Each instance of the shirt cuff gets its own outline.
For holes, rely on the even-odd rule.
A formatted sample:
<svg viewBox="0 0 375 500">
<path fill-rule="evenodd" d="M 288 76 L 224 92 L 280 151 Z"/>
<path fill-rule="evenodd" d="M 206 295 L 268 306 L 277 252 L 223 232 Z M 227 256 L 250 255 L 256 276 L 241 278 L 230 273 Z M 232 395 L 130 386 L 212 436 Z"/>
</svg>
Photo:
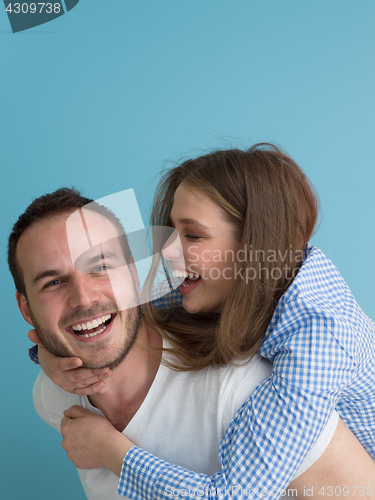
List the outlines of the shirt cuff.
<svg viewBox="0 0 375 500">
<path fill-rule="evenodd" d="M 40 365 L 38 357 L 38 346 L 36 343 L 35 345 L 29 348 L 28 352 L 30 360 L 34 363 L 38 365 Z"/>
<path fill-rule="evenodd" d="M 141 498 L 153 498 L 153 492 L 158 475 L 165 466 L 165 462 L 158 458 L 135 446 L 127 452 L 124 458 L 118 485 L 118 494 L 125 496 L 133 500 Z"/>
<path fill-rule="evenodd" d="M 137 447 L 132 447 L 127 453 L 124 458 L 117 492 L 121 495 L 125 496 L 132 500 L 139 500 L 143 498 L 162 500 L 169 500 L 170 497 L 177 494 L 184 495 L 193 493 L 205 500 L 218 498 L 217 493 L 216 486 L 222 489 L 214 478 L 209 477 L 204 474 L 194 472 L 186 470 L 178 466 L 172 465 Z"/>
</svg>

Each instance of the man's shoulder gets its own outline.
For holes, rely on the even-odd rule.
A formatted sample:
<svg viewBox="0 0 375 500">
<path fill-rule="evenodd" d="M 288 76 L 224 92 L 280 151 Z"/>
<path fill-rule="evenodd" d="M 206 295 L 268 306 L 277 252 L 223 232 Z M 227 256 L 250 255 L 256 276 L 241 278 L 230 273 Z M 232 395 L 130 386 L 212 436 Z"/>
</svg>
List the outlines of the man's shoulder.
<svg viewBox="0 0 375 500">
<path fill-rule="evenodd" d="M 71 394 L 65 391 L 55 384 L 41 371 L 34 384 L 33 393 L 33 400 L 35 409 L 41 418 L 47 423 L 59 431 L 61 421 L 64 411 L 74 405 L 81 405 L 81 396 Z"/>
<path fill-rule="evenodd" d="M 220 395 L 218 403 L 219 409 L 218 414 L 221 421 L 223 434 L 234 416 L 239 409 L 253 394 L 262 383 L 271 375 L 272 369 L 272 363 L 261 357 L 258 353 L 249 360 L 239 360 L 233 364 L 220 370 L 219 375 L 221 379 L 220 384 Z"/>
<path fill-rule="evenodd" d="M 218 398 L 218 405 L 229 408 L 232 406 L 238 408 L 245 400 L 249 398 L 258 386 L 271 374 L 272 368 L 272 364 L 267 360 L 261 357 L 257 352 L 252 358 L 235 360 L 231 364 L 221 367 L 208 367 L 199 375 L 209 390 L 210 387 L 217 392 Z"/>
<path fill-rule="evenodd" d="M 217 371 L 216 375 L 222 383 L 226 381 L 236 384 L 236 385 L 244 381 L 262 381 L 263 379 L 268 377 L 272 369 L 272 364 L 267 360 L 261 357 L 261 356 L 258 352 L 250 358 L 236 359 L 230 364 L 219 368 L 213 368 L 212 371 Z"/>
<path fill-rule="evenodd" d="M 233 400 L 245 385 L 245 392 L 250 395 L 262 381 L 269 376 L 272 370 L 272 364 L 267 360 L 261 357 L 257 352 L 252 358 L 236 359 L 230 364 L 223 366 L 209 366 L 199 370 L 183 371 L 177 371 L 169 368 L 162 363 L 157 376 L 156 384 L 161 392 L 165 386 L 172 387 L 177 387 L 179 391 L 187 391 L 192 390 L 197 397 L 201 394 L 214 394 L 218 402 L 224 402 L 229 398 Z M 162 354 L 166 361 L 171 361 L 170 352 Z M 164 340 L 163 347 L 168 348 L 169 344 Z"/>
<path fill-rule="evenodd" d="M 79 400 L 80 396 L 68 393 L 68 392 L 62 389 L 57 385 L 41 370 L 34 383 L 33 396 L 38 396 L 44 399 L 46 404 L 49 403 L 49 398 L 59 398 L 67 400 Z"/>
</svg>

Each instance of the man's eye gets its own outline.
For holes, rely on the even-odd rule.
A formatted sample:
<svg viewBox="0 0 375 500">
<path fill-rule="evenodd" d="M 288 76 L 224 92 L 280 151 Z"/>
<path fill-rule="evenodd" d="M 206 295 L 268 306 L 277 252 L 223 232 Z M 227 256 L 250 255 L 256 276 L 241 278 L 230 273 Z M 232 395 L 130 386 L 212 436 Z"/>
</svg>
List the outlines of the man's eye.
<svg viewBox="0 0 375 500">
<path fill-rule="evenodd" d="M 91 271 L 91 274 L 106 272 L 109 268 L 109 266 L 105 265 L 101 265 L 96 267 Z"/>
<path fill-rule="evenodd" d="M 59 284 L 62 281 L 57 279 L 52 281 L 51 281 L 45 284 L 44 288 L 52 287 Z"/>
</svg>

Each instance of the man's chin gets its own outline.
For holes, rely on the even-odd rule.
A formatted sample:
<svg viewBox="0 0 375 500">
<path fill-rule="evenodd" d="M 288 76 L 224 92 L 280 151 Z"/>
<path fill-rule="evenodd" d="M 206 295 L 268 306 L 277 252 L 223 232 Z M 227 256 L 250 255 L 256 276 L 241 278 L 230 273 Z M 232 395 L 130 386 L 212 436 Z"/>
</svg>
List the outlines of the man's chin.
<svg viewBox="0 0 375 500">
<path fill-rule="evenodd" d="M 90 361 L 86 361 L 82 358 L 83 363 L 81 368 L 85 368 L 93 370 L 99 370 L 104 368 L 108 368 L 113 371 L 116 367 L 117 368 L 120 364 L 125 358 L 128 352 L 128 350 L 126 353 L 122 353 L 118 358 L 110 360 L 106 360 L 98 361 L 100 360 Z"/>
<path fill-rule="evenodd" d="M 80 367 L 94 370 L 98 370 L 106 368 L 110 368 L 112 370 L 116 368 L 121 362 L 123 358 L 114 360 L 102 361 L 85 361 L 81 358 L 83 362 L 82 366 Z"/>
<path fill-rule="evenodd" d="M 123 348 L 122 351 L 118 352 L 116 357 L 113 357 L 110 359 L 103 357 L 100 360 L 97 356 L 95 360 L 85 360 L 84 357 L 81 357 L 83 363 L 82 367 L 90 369 L 95 370 L 106 368 L 113 370 L 119 366 L 126 357 L 133 346 L 135 342 L 138 332 L 138 327 L 134 334 L 129 341 Z"/>
</svg>

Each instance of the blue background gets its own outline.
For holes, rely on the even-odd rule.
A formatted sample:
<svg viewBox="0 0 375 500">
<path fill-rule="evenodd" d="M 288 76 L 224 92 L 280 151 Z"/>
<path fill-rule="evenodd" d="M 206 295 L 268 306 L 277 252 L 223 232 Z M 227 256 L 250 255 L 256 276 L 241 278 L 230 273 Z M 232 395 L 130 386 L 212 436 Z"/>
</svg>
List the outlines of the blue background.
<svg viewBox="0 0 375 500">
<path fill-rule="evenodd" d="M 335 262 L 365 312 L 375 319 L 374 211 L 375 64 L 375 3 L 371 0 L 311 0 L 110 0 L 82 0 L 69 13 L 45 25 L 13 35 L 5 10 L 0 5 L 0 152 L 2 177 L 1 208 L 1 244 L 3 249 L 2 330 L 3 339 L 0 483 L 2 499 L 79 500 L 85 497 L 74 468 L 60 446 L 61 437 L 42 422 L 33 410 L 31 392 L 38 369 L 27 360 L 27 327 L 17 309 L 12 281 L 5 262 L 6 239 L 13 223 L 33 198 L 64 185 L 74 185 L 95 199 L 123 189 L 134 188 L 145 222 L 158 172 L 164 167 L 166 161 L 197 154 L 211 147 L 247 146 L 260 141 L 273 141 L 285 148 L 307 173 L 320 195 L 322 210 L 321 225 L 313 241 Z"/>
</svg>

